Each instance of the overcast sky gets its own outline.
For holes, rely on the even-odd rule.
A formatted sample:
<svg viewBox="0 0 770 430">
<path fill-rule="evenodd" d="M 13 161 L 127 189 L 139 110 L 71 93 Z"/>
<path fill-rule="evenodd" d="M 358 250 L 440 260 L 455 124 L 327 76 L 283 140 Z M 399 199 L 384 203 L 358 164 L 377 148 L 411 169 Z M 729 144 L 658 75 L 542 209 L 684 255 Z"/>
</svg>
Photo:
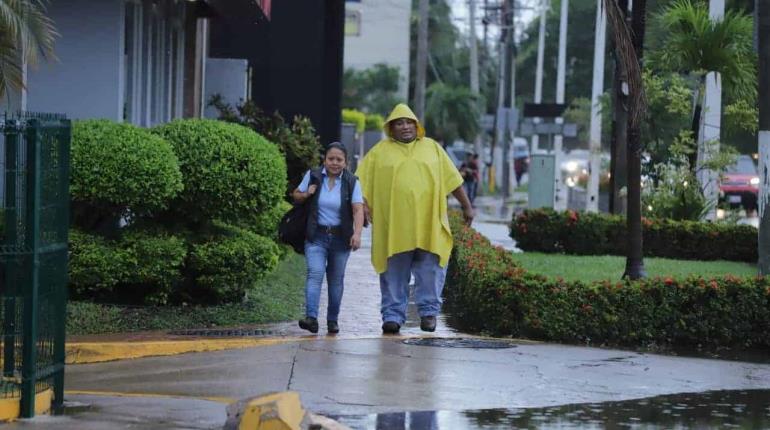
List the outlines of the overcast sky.
<svg viewBox="0 0 770 430">
<path fill-rule="evenodd" d="M 540 0 L 517 0 L 516 3 L 518 7 L 515 26 L 518 36 L 530 21 L 536 18 L 537 11 L 535 8 L 541 3 Z M 468 21 L 469 17 L 468 0 L 447 0 L 452 8 L 453 18 L 458 28 L 466 35 L 469 27 Z M 476 0 L 476 31 L 479 38 L 483 35 L 483 25 L 481 21 L 484 15 L 483 10 L 483 6 L 484 0 Z M 495 40 L 499 34 L 499 27 L 496 23 L 488 26 L 488 36 L 491 40 Z M 499 4 L 501 0 L 488 0 L 489 5 Z"/>
</svg>

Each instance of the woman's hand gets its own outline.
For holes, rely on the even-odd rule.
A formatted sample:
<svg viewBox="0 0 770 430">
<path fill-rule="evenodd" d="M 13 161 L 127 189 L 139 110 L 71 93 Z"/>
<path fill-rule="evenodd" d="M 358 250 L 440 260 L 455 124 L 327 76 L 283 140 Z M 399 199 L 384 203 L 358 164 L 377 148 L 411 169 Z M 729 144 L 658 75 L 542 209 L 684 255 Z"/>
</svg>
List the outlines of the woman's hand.
<svg viewBox="0 0 770 430">
<path fill-rule="evenodd" d="M 309 185 L 308 189 L 306 193 L 306 194 L 308 197 L 314 194 L 317 188 L 317 185 L 315 184 L 311 184 L 313 185 Z"/>
<path fill-rule="evenodd" d="M 360 232 L 358 233 L 354 233 L 350 241 L 350 246 L 353 251 L 355 251 L 359 249 L 361 245 L 361 234 Z"/>
</svg>

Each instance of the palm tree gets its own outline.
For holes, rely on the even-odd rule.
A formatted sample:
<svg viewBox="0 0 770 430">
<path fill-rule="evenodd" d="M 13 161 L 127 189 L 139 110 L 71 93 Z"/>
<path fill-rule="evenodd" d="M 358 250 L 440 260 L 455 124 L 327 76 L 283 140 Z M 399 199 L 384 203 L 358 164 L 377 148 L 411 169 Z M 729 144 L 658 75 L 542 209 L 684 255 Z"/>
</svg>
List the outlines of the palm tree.
<svg viewBox="0 0 770 430">
<path fill-rule="evenodd" d="M 480 96 L 474 93 L 467 87 L 457 87 L 438 82 L 428 86 L 425 116 L 425 124 L 429 135 L 449 146 L 457 137 L 471 143 L 480 130 Z"/>
<path fill-rule="evenodd" d="M 721 20 L 710 19 L 707 5 L 699 2 L 694 4 L 691 0 L 676 0 L 655 17 L 666 35 L 661 47 L 651 59 L 652 67 L 693 75 L 698 81 L 692 126 L 696 143 L 698 138 L 706 75 L 709 71 L 720 72 L 725 92 L 740 100 L 749 100 L 753 105 L 757 95 L 756 83 L 757 75 L 756 57 L 753 47 L 753 19 L 740 10 L 729 10 Z M 691 169 L 695 169 L 696 163 L 694 151 L 690 160 Z"/>
<path fill-rule="evenodd" d="M 24 88 L 23 69 L 24 64 L 35 66 L 40 58 L 49 59 L 54 57 L 53 50 L 55 39 L 58 35 L 54 27 L 53 21 L 46 15 L 46 0 L 0 0 L 0 97 L 4 96 L 9 90 Z"/>
<path fill-rule="evenodd" d="M 643 252 L 641 216 L 641 122 L 646 110 L 644 91 L 640 64 L 643 52 L 646 16 L 646 0 L 634 0 L 632 17 L 630 28 L 627 22 L 624 9 L 625 1 L 617 0 L 604 0 L 607 13 L 608 23 L 612 26 L 615 55 L 619 66 L 615 69 L 624 77 L 628 90 L 625 100 L 627 107 L 627 142 L 617 142 L 618 145 L 626 145 L 627 149 L 628 190 L 627 199 L 627 246 L 626 267 L 623 277 L 635 280 L 646 276 L 643 260 Z"/>
</svg>

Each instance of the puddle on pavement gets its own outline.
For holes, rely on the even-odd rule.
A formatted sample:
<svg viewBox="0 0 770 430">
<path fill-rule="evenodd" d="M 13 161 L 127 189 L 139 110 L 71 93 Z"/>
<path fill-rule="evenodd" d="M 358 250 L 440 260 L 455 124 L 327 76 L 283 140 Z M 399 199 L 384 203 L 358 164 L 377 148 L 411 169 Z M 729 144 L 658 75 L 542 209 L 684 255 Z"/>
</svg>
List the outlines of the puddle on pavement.
<svg viewBox="0 0 770 430">
<path fill-rule="evenodd" d="M 509 429 L 523 428 L 554 429 L 658 429 L 687 428 L 730 428 L 753 429 L 770 428 L 770 390 L 735 390 L 661 396 L 643 399 L 625 401 L 581 404 L 540 408 L 516 409 L 499 409 L 464 411 L 428 411 L 332 417 L 353 429 L 399 430 Z"/>
</svg>

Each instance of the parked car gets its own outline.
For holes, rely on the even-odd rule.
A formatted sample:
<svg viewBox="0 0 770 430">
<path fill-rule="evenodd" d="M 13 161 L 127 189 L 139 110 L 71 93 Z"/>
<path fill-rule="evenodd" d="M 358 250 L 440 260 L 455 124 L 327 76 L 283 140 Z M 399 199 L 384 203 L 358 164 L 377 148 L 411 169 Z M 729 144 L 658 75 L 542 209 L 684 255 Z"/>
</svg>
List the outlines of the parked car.
<svg viewBox="0 0 770 430">
<path fill-rule="evenodd" d="M 760 181 L 754 161 L 749 155 L 740 155 L 734 164 L 728 167 L 721 180 L 719 185 L 720 193 L 720 200 L 727 202 L 732 207 L 742 206 L 748 211 L 756 209 Z"/>
</svg>

